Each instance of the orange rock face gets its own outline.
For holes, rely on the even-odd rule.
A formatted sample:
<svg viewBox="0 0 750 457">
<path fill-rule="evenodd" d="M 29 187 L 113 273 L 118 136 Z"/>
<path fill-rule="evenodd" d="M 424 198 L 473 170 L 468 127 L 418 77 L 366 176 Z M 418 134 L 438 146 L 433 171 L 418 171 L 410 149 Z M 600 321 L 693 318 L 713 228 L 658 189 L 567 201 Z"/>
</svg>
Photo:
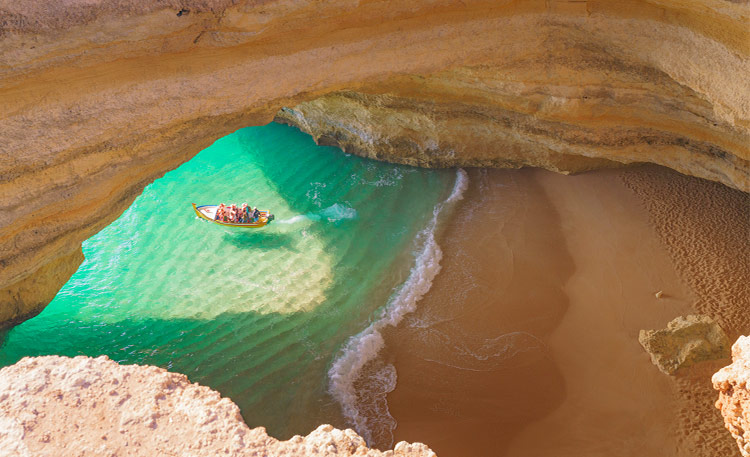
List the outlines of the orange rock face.
<svg viewBox="0 0 750 457">
<path fill-rule="evenodd" d="M 732 351 L 733 363 L 717 372 L 712 378 L 713 386 L 719 393 L 719 398 L 716 405 L 724 417 L 725 425 L 737 442 L 740 451 L 743 456 L 750 456 L 750 392 L 748 384 L 750 380 L 750 336 L 741 336 L 733 346 Z"/>
<path fill-rule="evenodd" d="M 81 243 L 119 216 L 148 183 L 187 160 L 216 139 L 242 127 L 268 123 L 279 109 L 324 97 L 318 105 L 301 109 L 313 135 L 373 157 L 422 165 L 540 166 L 566 172 L 638 162 L 653 162 L 745 190 L 750 189 L 750 81 L 750 34 L 747 27 L 750 4 L 717 0 L 576 0 L 475 1 L 430 0 L 402 2 L 198 0 L 154 2 L 145 0 L 44 2 L 0 0 L 0 207 L 0 322 L 16 322 L 37 312 L 74 269 Z"/>
</svg>

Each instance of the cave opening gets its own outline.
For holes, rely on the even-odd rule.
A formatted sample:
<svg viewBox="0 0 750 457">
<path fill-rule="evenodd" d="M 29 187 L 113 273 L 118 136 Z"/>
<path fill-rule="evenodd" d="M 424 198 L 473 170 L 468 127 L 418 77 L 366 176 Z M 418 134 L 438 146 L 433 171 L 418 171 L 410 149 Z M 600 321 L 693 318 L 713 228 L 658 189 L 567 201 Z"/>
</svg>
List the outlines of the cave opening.
<svg viewBox="0 0 750 457">
<path fill-rule="evenodd" d="M 419 234 L 429 222 L 436 204 L 448 194 L 455 178 L 454 171 L 421 169 L 378 162 L 346 154 L 336 148 L 315 145 L 310 137 L 289 126 L 274 124 L 245 128 L 220 139 L 187 162 L 150 184 L 119 218 L 82 244 L 85 261 L 41 314 L 7 331 L 0 347 L 0 365 L 11 365 L 27 355 L 106 356 L 120 363 L 154 365 L 188 375 L 190 380 L 214 388 L 238 404 L 249 426 L 265 426 L 274 437 L 285 438 L 310 432 L 323 422 L 348 427 L 328 380 L 328 370 L 348 339 L 366 327 L 371 315 L 384 307 L 393 291 L 407 278 L 422 240 Z M 277 219 L 261 229 L 230 230 L 196 218 L 190 203 L 213 204 L 247 203 L 273 212 Z"/>
</svg>

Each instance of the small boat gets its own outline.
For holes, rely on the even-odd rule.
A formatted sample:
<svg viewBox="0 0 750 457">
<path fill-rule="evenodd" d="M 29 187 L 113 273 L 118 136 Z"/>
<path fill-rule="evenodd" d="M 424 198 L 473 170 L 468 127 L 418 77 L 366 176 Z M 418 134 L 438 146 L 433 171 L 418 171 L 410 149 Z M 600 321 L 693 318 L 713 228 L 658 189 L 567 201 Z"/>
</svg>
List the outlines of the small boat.
<svg viewBox="0 0 750 457">
<path fill-rule="evenodd" d="M 218 205 L 204 205 L 198 206 L 194 203 L 191 204 L 196 214 L 201 218 L 207 220 L 224 227 L 241 228 L 257 228 L 264 227 L 274 219 L 274 215 L 268 210 L 260 211 L 260 216 L 256 222 L 246 223 L 240 223 L 224 222 L 215 220 L 215 217 Z"/>
</svg>

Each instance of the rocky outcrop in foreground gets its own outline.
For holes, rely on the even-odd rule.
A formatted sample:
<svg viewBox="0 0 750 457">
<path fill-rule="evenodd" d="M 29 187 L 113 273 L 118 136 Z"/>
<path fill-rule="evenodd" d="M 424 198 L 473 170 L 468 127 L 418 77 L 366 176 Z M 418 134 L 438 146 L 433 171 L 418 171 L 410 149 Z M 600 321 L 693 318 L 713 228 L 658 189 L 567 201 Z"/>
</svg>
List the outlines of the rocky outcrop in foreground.
<svg viewBox="0 0 750 457">
<path fill-rule="evenodd" d="M 733 363 L 717 372 L 712 378 L 713 386 L 719 393 L 719 398 L 715 406 L 721 410 L 727 428 L 736 440 L 741 453 L 745 457 L 750 456 L 750 393 L 748 384 L 750 380 L 750 336 L 741 336 L 732 347 L 732 353 Z"/>
<path fill-rule="evenodd" d="M 251 429 L 244 423 L 239 409 L 232 401 L 209 388 L 188 382 L 187 376 L 152 366 L 120 365 L 104 356 L 98 358 L 47 356 L 23 359 L 16 364 L 0 370 L 0 456 L 137 456 L 150 457 L 159 455 L 202 456 L 368 456 L 435 457 L 434 453 L 424 444 L 399 442 L 393 451 L 382 452 L 368 449 L 363 439 L 352 430 L 339 430 L 329 425 L 322 425 L 305 437 L 296 436 L 287 441 L 280 441 L 268 436 L 262 427 Z"/>
<path fill-rule="evenodd" d="M 639 334 L 639 341 L 646 351 L 650 354 L 652 362 L 663 372 L 670 375 L 675 374 L 679 369 L 688 367 L 703 361 L 714 360 L 728 358 L 730 354 L 730 342 L 726 334 L 716 322 L 708 316 L 700 315 L 679 316 L 667 324 L 667 328 L 659 330 L 641 330 Z"/>
</svg>

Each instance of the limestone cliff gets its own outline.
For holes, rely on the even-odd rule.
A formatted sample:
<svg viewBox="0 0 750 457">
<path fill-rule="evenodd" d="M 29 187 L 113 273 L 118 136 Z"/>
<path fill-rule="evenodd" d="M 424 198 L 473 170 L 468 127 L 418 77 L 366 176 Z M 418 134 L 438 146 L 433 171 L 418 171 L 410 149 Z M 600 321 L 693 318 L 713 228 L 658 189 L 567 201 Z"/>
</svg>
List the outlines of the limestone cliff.
<svg viewBox="0 0 750 457">
<path fill-rule="evenodd" d="M 721 410 L 726 427 L 736 440 L 741 453 L 745 457 L 750 456 L 750 392 L 747 385 L 750 380 L 750 336 L 741 336 L 732 347 L 732 353 L 733 363 L 717 372 L 712 379 L 714 389 L 719 390 L 719 398 L 715 406 Z"/>
<path fill-rule="evenodd" d="M 305 437 L 296 436 L 287 441 L 280 441 L 268 436 L 262 427 L 251 429 L 245 424 L 236 405 L 209 388 L 189 382 L 186 376 L 151 366 L 119 365 L 104 356 L 97 358 L 48 356 L 23 359 L 14 365 L 0 369 L 0 454 L 17 456 L 52 455 L 100 456 L 104 455 L 153 456 L 158 455 L 225 456 L 368 456 L 435 457 L 434 453 L 424 444 L 398 443 L 393 451 L 382 452 L 368 449 L 363 439 L 351 430 L 338 430 L 329 425 L 322 425 Z"/>
<path fill-rule="evenodd" d="M 402 2 L 338 0 L 323 2 L 308 0 L 119 0 L 48 2 L 0 0 L 0 300 L 1 320 L 16 321 L 35 314 L 80 262 L 80 243 L 115 219 L 149 183 L 225 134 L 244 126 L 267 123 L 280 108 L 324 97 L 296 110 L 318 138 L 372 156 L 421 165 L 541 166 L 566 172 L 647 160 L 748 191 L 748 130 L 750 126 L 749 4 L 723 0 L 479 0 L 475 1 L 429 0 Z"/>
<path fill-rule="evenodd" d="M 724 121 L 700 95 L 690 91 L 662 73 L 650 72 L 589 49 L 576 49 L 572 39 L 566 57 L 550 59 L 544 76 L 518 82 L 508 66 L 531 67 L 526 56 L 514 62 L 509 59 L 476 67 L 459 67 L 426 76 L 399 76 L 382 83 L 367 85 L 355 91 L 337 92 L 278 112 L 275 121 L 292 125 L 313 136 L 319 144 L 338 146 L 350 153 L 377 159 L 419 166 L 436 167 L 467 166 L 513 168 L 533 166 L 566 173 L 640 162 L 651 162 L 746 190 L 750 181 L 747 145 L 750 138 L 746 129 Z M 589 65 L 584 75 L 570 71 L 575 58 L 577 65 Z"/>
</svg>

